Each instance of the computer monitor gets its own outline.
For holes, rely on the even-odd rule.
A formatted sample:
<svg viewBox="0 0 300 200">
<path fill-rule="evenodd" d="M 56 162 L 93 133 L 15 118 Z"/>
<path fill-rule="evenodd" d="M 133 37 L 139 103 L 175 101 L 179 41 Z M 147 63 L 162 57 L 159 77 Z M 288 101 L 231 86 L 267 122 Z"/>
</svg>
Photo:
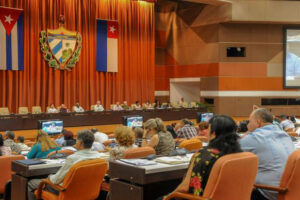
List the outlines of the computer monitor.
<svg viewBox="0 0 300 200">
<path fill-rule="evenodd" d="M 143 116 L 123 116 L 123 125 L 130 127 L 142 127 L 143 125 Z"/>
<path fill-rule="evenodd" d="M 198 112 L 196 117 L 197 121 L 197 123 L 203 122 L 204 121 L 208 122 L 214 115 L 213 113 L 204 113 Z"/>
<path fill-rule="evenodd" d="M 56 120 L 39 120 L 38 123 L 38 129 L 42 129 L 43 130 L 48 134 L 50 135 L 57 134 L 61 133 L 63 129 L 63 121 L 58 119 L 54 119 Z"/>
<path fill-rule="evenodd" d="M 213 116 L 213 113 L 202 113 L 201 116 L 201 121 L 203 122 L 204 121 L 208 122 Z"/>
</svg>

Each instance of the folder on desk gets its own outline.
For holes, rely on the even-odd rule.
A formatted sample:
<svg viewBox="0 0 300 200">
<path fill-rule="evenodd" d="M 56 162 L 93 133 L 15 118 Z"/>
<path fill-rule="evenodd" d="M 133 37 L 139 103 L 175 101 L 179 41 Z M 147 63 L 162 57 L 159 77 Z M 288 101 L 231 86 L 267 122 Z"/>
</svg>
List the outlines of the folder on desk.
<svg viewBox="0 0 300 200">
<path fill-rule="evenodd" d="M 33 165 L 44 164 L 47 162 L 40 160 L 32 159 L 29 159 L 25 160 L 17 160 L 16 162 L 20 163 L 24 165 Z"/>
<path fill-rule="evenodd" d="M 125 162 L 125 163 L 134 165 L 138 166 L 142 166 L 153 165 L 158 164 L 154 161 L 150 161 L 145 159 L 120 159 L 120 161 Z"/>
</svg>

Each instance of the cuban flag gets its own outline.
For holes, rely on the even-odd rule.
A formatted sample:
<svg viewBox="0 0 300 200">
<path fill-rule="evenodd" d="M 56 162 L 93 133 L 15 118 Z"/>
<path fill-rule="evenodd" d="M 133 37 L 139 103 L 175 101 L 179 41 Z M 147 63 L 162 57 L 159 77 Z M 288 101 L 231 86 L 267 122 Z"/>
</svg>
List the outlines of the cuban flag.
<svg viewBox="0 0 300 200">
<path fill-rule="evenodd" d="M 23 70 L 24 68 L 23 43 L 23 10 L 10 8 L 0 7 L 0 70 Z"/>
<path fill-rule="evenodd" d="M 117 21 L 97 20 L 97 44 L 96 63 L 96 67 L 97 71 L 108 72 L 117 72 L 118 70 L 118 23 Z"/>
</svg>

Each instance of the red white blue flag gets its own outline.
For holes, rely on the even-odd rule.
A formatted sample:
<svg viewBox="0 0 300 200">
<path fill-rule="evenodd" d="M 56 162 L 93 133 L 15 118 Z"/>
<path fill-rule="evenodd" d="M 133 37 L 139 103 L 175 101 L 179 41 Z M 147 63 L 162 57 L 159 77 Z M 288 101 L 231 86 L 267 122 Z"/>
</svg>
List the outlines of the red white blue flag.
<svg viewBox="0 0 300 200">
<path fill-rule="evenodd" d="M 97 71 L 108 72 L 117 72 L 118 70 L 118 31 L 119 33 L 118 27 L 118 23 L 117 21 L 97 20 L 97 43 L 96 64 L 96 69 Z"/>
<path fill-rule="evenodd" d="M 24 68 L 23 42 L 23 10 L 3 7 L 0 7 L 0 70 L 23 70 Z"/>
</svg>

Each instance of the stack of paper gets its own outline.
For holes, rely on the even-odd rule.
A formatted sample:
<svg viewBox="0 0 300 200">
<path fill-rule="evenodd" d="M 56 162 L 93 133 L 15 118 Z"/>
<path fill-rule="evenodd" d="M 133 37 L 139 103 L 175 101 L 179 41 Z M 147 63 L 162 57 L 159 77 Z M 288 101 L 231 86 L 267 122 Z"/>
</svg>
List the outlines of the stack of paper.
<svg viewBox="0 0 300 200">
<path fill-rule="evenodd" d="M 155 161 L 151 161 L 144 159 L 120 159 L 120 161 L 130 164 L 140 166 L 154 165 L 157 164 Z"/>
<path fill-rule="evenodd" d="M 174 156 L 172 157 L 160 157 L 154 160 L 157 161 L 155 162 L 170 164 L 175 164 L 188 163 L 190 161 L 190 157 L 188 156 Z"/>
</svg>

